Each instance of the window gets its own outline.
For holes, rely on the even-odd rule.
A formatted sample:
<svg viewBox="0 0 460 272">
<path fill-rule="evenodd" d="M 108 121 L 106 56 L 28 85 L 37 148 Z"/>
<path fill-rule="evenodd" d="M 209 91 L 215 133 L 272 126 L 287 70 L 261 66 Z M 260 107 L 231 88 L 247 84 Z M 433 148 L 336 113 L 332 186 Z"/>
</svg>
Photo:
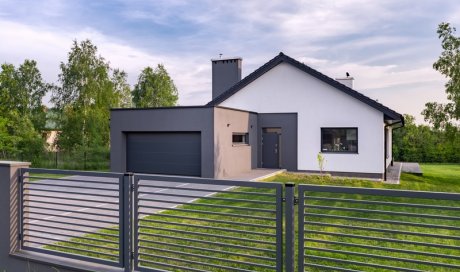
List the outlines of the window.
<svg viewBox="0 0 460 272">
<path fill-rule="evenodd" d="M 232 138 L 232 143 L 236 145 L 247 144 L 245 145 L 249 144 L 249 134 L 247 133 L 233 133 Z"/>
<path fill-rule="evenodd" d="M 342 153 L 358 153 L 358 128 L 321 128 L 321 152 Z"/>
</svg>

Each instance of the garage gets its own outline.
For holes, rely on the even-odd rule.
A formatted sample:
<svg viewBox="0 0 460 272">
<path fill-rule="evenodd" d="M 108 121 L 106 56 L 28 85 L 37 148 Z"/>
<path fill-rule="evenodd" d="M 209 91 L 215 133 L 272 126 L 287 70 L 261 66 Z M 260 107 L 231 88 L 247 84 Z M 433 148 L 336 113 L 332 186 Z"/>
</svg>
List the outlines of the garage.
<svg viewBox="0 0 460 272">
<path fill-rule="evenodd" d="M 197 176 L 201 176 L 201 132 L 156 132 L 136 133 L 127 133 L 126 142 L 127 168 L 128 172 L 171 175 Z"/>
</svg>

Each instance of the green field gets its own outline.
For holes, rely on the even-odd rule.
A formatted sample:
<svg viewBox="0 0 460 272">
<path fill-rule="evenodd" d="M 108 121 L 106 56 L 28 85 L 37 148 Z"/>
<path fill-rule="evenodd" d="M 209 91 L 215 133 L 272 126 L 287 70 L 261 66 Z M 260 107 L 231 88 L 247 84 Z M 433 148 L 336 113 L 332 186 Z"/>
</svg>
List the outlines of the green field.
<svg viewBox="0 0 460 272">
<path fill-rule="evenodd" d="M 363 208 L 377 210 L 459 217 L 459 210 L 422 209 L 417 207 L 391 206 L 376 204 L 363 204 L 341 201 L 341 199 L 376 201 L 386 201 L 460 207 L 460 201 L 443 201 L 404 199 L 355 195 L 339 195 L 327 193 L 309 193 L 308 196 L 318 198 L 307 201 L 308 205 L 331 207 L 327 209 L 308 208 L 307 229 L 314 232 L 322 232 L 360 235 L 364 238 L 354 238 L 321 233 L 307 234 L 307 263 L 325 266 L 334 266 L 361 271 L 391 271 L 380 268 L 332 262 L 326 258 L 337 258 L 352 262 L 356 261 L 417 270 L 434 271 L 451 271 L 456 270 L 448 267 L 423 265 L 424 261 L 460 265 L 460 231 L 454 228 L 459 224 L 454 220 L 441 220 L 434 218 L 425 218 L 352 211 L 347 208 Z M 210 207 L 205 204 L 263 209 L 271 209 L 271 206 L 247 202 L 233 202 L 231 198 L 268 201 L 268 196 L 252 197 L 240 196 L 230 193 L 219 193 L 212 197 L 221 199 L 201 199 L 193 203 L 180 206 L 181 211 L 167 211 L 145 217 L 140 223 L 141 239 L 146 240 L 139 245 L 155 249 L 141 248 L 143 265 L 166 269 L 154 263 L 162 263 L 199 270 L 218 271 L 229 271 L 224 267 L 261 271 L 274 271 L 263 266 L 274 266 L 274 262 L 267 260 L 275 255 L 269 252 L 262 254 L 250 248 L 269 251 L 274 249 L 272 237 L 274 222 L 269 220 L 254 219 L 236 220 L 254 225 L 235 227 L 230 224 L 203 221 L 203 218 L 219 221 L 234 221 L 231 217 L 226 218 L 219 215 L 205 215 L 192 212 L 195 210 L 263 216 L 267 216 L 267 212 L 256 212 Z M 425 175 L 419 176 L 403 174 L 400 186 L 371 181 L 303 175 L 286 173 L 267 179 L 268 181 L 291 182 L 298 184 L 313 184 L 446 192 L 460 192 L 460 164 L 425 164 L 421 166 Z M 114 244 L 94 241 L 96 239 L 116 241 L 117 238 L 105 235 L 118 235 L 113 229 L 55 244 L 62 247 L 47 247 L 57 250 L 83 254 L 82 249 L 93 250 L 92 256 L 101 257 L 97 252 L 117 254 Z M 339 217 L 341 216 L 381 220 L 402 221 L 417 224 L 433 224 L 441 227 L 435 229 L 418 226 L 348 220 L 337 218 L 318 218 L 318 213 Z M 201 237 L 196 232 L 229 236 L 229 238 Z M 448 246 L 441 248 L 422 246 L 417 242 L 426 242 Z M 105 249 L 88 247 L 80 244 L 81 242 L 108 247 Z M 433 237 L 424 237 L 411 235 L 407 232 L 423 232 Z M 409 241 L 408 243 L 398 243 L 384 239 L 397 239 Z M 338 201 L 323 200 L 318 197 L 336 197 Z M 383 229 L 400 231 L 405 233 L 391 233 L 379 231 Z M 238 188 L 242 192 L 257 192 L 253 189 Z M 397 252 L 383 251 L 381 247 L 392 248 Z M 410 259 L 423 263 L 403 262 L 402 259 Z M 196 262 L 207 262 L 214 267 L 202 265 Z M 228 247 L 220 243 L 232 244 L 240 247 Z M 311 271 L 324 271 L 324 268 L 312 268 Z M 363 229 L 356 230 L 346 226 L 357 226 Z M 253 266 L 242 264 L 242 262 L 258 264 Z M 179 219 L 174 216 L 189 217 L 186 219 Z M 247 255 L 255 255 L 259 258 L 252 258 Z M 377 237 L 377 240 L 364 237 Z M 352 247 L 343 243 L 355 244 Z M 441 226 L 453 226 L 446 229 Z M 387 256 L 395 259 L 381 258 Z M 178 268 L 173 271 L 184 271 Z M 243 231 L 254 232 L 250 234 Z"/>
</svg>

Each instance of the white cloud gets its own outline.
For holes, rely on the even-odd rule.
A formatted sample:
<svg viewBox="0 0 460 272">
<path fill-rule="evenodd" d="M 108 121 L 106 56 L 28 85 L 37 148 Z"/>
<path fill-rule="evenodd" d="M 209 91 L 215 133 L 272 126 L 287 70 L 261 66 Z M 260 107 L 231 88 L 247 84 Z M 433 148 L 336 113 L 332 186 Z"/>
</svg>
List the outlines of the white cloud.
<svg viewBox="0 0 460 272">
<path fill-rule="evenodd" d="M 60 32 L 56 29 L 46 29 L 30 26 L 8 21 L 0 20 L 0 35 L 5 42 L 0 43 L 0 60 L 18 65 L 26 59 L 35 59 L 46 81 L 55 82 L 59 73 L 59 64 L 66 61 L 68 52 L 74 39 L 81 40 L 88 38 L 98 46 L 99 54 L 110 61 L 112 67 L 124 70 L 128 73 L 130 84 L 134 84 L 140 71 L 147 66 L 155 66 L 159 63 L 163 63 L 175 81 L 180 93 L 179 103 L 184 105 L 195 104 L 204 104 L 210 99 L 210 95 L 203 94 L 203 90 L 210 90 L 210 65 L 209 58 L 195 56 L 190 57 L 159 55 L 138 49 L 104 35 L 92 29 L 86 28 L 72 33 Z"/>
<path fill-rule="evenodd" d="M 431 41 L 421 34 L 419 27 L 426 27 L 426 20 L 441 21 L 445 13 L 449 13 L 446 18 L 458 26 L 458 8 L 449 9 L 455 1 L 446 1 L 444 10 L 436 10 L 438 5 L 419 2 L 411 4 L 395 0 L 377 1 L 360 0 L 338 1 L 277 0 L 271 1 L 222 1 L 204 0 L 191 3 L 185 0 L 131 1 L 114 1 L 110 11 L 93 20 L 74 12 L 88 3 L 59 0 L 31 1 L 20 0 L 16 1 L 0 0 L 0 60 L 18 64 L 26 58 L 36 59 L 45 78 L 49 81 L 55 81 L 59 72 L 59 63 L 66 60 L 73 39 L 89 38 L 98 46 L 100 53 L 115 67 L 125 70 L 129 75 L 129 82 L 133 85 L 142 67 L 163 63 L 173 78 L 180 92 L 179 103 L 183 105 L 204 104 L 211 98 L 211 67 L 209 59 L 219 54 L 243 56 L 243 76 L 248 74 L 282 51 L 332 77 L 343 76 L 346 71 L 356 77 L 355 87 L 400 112 L 418 115 L 426 101 L 444 101 L 443 78 L 431 68 L 435 52 L 433 45 L 437 43 L 434 23 Z M 53 25 L 49 20 L 67 16 L 74 18 L 61 25 Z M 147 28 L 152 27 L 152 34 L 144 30 L 139 36 L 135 25 Z M 115 24 L 116 20 L 127 24 Z M 104 4 L 96 5 L 103 10 Z"/>
</svg>

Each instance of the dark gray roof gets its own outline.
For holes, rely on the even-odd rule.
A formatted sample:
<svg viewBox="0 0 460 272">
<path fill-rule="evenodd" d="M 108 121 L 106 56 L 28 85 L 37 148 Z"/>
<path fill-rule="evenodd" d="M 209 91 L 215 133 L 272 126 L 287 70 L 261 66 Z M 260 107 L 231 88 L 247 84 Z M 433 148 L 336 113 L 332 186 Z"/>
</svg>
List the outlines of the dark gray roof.
<svg viewBox="0 0 460 272">
<path fill-rule="evenodd" d="M 372 99 L 352 89 L 308 66 L 280 52 L 277 56 L 262 66 L 214 99 L 207 104 L 209 106 L 216 106 L 221 103 L 240 90 L 282 62 L 288 63 L 308 74 L 324 82 L 349 95 L 374 108 L 382 112 L 387 120 L 403 120 L 403 116 L 395 111 Z"/>
</svg>

